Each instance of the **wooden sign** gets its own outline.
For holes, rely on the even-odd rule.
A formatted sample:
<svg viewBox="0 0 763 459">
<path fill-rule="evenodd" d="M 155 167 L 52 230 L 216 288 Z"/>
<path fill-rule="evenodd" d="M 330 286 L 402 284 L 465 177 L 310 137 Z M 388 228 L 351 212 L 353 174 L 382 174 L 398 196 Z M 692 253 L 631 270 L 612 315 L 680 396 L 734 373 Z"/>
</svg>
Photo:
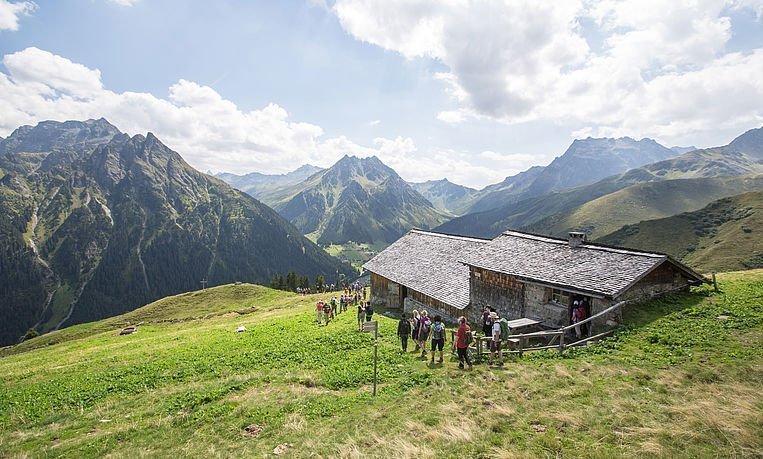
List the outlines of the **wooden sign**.
<svg viewBox="0 0 763 459">
<path fill-rule="evenodd" d="M 378 322 L 376 321 L 372 321 L 374 322 L 367 322 L 363 323 L 363 332 L 369 333 L 377 331 L 378 327 Z"/>
</svg>

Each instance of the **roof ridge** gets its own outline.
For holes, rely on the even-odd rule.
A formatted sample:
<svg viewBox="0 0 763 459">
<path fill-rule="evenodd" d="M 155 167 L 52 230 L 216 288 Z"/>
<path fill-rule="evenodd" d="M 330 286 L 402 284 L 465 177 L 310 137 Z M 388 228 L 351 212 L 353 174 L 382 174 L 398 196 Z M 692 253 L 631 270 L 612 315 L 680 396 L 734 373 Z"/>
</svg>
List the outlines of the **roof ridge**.
<svg viewBox="0 0 763 459">
<path fill-rule="evenodd" d="M 638 256 L 642 256 L 654 258 L 667 258 L 667 254 L 615 247 L 593 243 L 585 242 L 578 247 L 583 248 L 614 253 L 629 254 Z M 568 241 L 564 239 L 527 233 L 511 230 L 507 230 L 500 235 L 505 235 L 551 243 L 562 245 L 567 245 Z"/>
<path fill-rule="evenodd" d="M 489 239 L 472 237 L 456 235 L 416 229 L 413 229 L 408 232 L 411 233 L 415 233 L 446 238 L 466 241 L 486 243 L 491 241 L 493 239 Z"/>
</svg>

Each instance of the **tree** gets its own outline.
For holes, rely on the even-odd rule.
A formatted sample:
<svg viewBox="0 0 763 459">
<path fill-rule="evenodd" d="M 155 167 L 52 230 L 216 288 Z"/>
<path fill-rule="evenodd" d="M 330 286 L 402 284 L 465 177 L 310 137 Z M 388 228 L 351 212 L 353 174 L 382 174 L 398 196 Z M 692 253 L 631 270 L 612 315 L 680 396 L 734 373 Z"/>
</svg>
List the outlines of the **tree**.
<svg viewBox="0 0 763 459">
<path fill-rule="evenodd" d="M 24 340 L 26 340 L 34 338 L 38 336 L 39 336 L 39 334 L 35 328 L 30 328 L 26 333 L 24 337 Z"/>
<path fill-rule="evenodd" d="M 319 292 L 323 290 L 324 286 L 324 278 L 323 274 L 318 274 L 315 282 L 316 292 Z"/>
<path fill-rule="evenodd" d="M 292 271 L 287 274 L 286 279 L 286 285 L 288 290 L 293 292 L 296 291 L 297 285 L 297 277 L 296 272 Z"/>
<path fill-rule="evenodd" d="M 278 289 L 280 288 L 280 284 L 279 277 L 277 274 L 272 277 L 269 285 L 271 289 Z"/>
<path fill-rule="evenodd" d="M 298 281 L 298 286 L 303 289 L 309 288 L 310 286 L 309 280 L 307 276 L 299 276 Z"/>
</svg>

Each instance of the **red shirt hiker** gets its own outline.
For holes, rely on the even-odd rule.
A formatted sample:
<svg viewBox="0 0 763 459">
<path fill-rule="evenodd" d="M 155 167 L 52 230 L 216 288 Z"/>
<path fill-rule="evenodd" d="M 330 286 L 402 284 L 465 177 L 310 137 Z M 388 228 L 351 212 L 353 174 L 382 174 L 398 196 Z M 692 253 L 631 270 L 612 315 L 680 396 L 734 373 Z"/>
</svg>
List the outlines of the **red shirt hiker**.
<svg viewBox="0 0 763 459">
<path fill-rule="evenodd" d="M 458 320 L 459 324 L 459 328 L 457 330 L 457 335 L 456 344 L 459 363 L 459 369 L 464 369 L 464 363 L 466 363 L 471 370 L 472 364 L 468 355 L 469 338 L 471 331 L 469 326 L 467 325 L 465 317 L 461 316 Z"/>
<path fill-rule="evenodd" d="M 457 338 L 456 347 L 463 349 L 468 347 L 468 343 L 467 339 L 466 334 L 471 331 L 469 326 L 465 323 L 461 324 L 457 330 Z"/>
</svg>

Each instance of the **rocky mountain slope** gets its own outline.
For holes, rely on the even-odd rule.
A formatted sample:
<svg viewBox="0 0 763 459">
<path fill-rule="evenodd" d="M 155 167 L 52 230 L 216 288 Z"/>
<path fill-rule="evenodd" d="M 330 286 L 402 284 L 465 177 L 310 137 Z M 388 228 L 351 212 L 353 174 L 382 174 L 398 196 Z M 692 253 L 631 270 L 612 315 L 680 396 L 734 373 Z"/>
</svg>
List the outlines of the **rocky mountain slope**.
<svg viewBox="0 0 763 459">
<path fill-rule="evenodd" d="M 208 279 L 210 285 L 236 281 L 267 282 L 273 274 L 292 271 L 313 277 L 319 273 L 329 275 L 350 270 L 301 235 L 298 230 L 271 209 L 247 195 L 190 167 L 179 155 L 162 144 L 153 134 L 127 136 L 103 119 L 80 122 L 47 122 L 19 128 L 0 144 L 0 345 L 16 341 L 30 326 L 44 332 L 65 325 L 94 320 L 131 310 L 156 298 L 199 288 L 201 279 Z"/>
<path fill-rule="evenodd" d="M 567 189 L 596 182 L 606 177 L 645 165 L 676 156 L 674 151 L 661 145 L 653 140 L 647 138 L 637 141 L 628 137 L 622 138 L 590 138 L 574 141 L 563 155 L 556 158 L 541 171 L 525 193 L 526 196 L 535 196 Z"/>
<path fill-rule="evenodd" d="M 557 157 L 548 165 L 544 167 L 535 166 L 521 173 L 506 179 L 501 183 L 489 186 L 479 192 L 467 213 L 476 213 L 498 208 L 530 198 L 594 183 L 607 177 L 678 155 L 680 150 L 666 148 L 653 140 L 646 138 L 638 141 L 628 137 L 618 138 L 589 138 L 580 140 L 575 140 L 563 154 Z"/>
<path fill-rule="evenodd" d="M 472 202 L 479 192 L 475 189 L 452 183 L 448 179 L 434 180 L 418 183 L 410 183 L 411 187 L 423 196 L 437 209 L 450 215 L 462 215 L 472 203 Z"/>
<path fill-rule="evenodd" d="M 507 177 L 501 182 L 486 187 L 479 191 L 475 197 L 473 203 L 467 208 L 467 213 L 474 213 L 486 211 L 504 206 L 511 202 L 515 202 L 521 199 L 524 193 L 543 170 L 543 166 L 534 166 L 514 176 Z"/>
<path fill-rule="evenodd" d="M 540 233 L 559 233 L 567 230 L 556 224 L 585 203 L 638 184 L 669 180 L 763 174 L 763 128 L 751 130 L 741 135 L 726 146 L 688 152 L 674 158 L 663 160 L 608 177 L 590 185 L 581 186 L 559 192 L 540 195 L 505 204 L 500 207 L 481 212 L 472 213 L 454 219 L 440 226 L 437 230 L 451 233 L 484 237 L 491 237 L 508 228 L 531 228 Z M 723 192 L 712 199 L 737 193 L 747 189 L 732 188 L 727 192 Z M 669 193 L 663 196 L 664 202 L 671 199 Z M 632 222 L 638 221 L 637 216 L 627 217 Z M 547 218 L 548 226 L 537 223 Z M 680 202 L 673 207 L 679 208 Z M 684 207 L 683 211 L 692 209 Z"/>
<path fill-rule="evenodd" d="M 250 195 L 263 202 L 270 202 L 277 201 L 279 190 L 299 184 L 314 174 L 322 171 L 325 169 L 315 166 L 305 164 L 297 169 L 285 174 L 265 174 L 254 172 L 243 175 L 239 175 L 230 173 L 219 173 L 214 175 L 234 187 Z"/>
<path fill-rule="evenodd" d="M 305 234 L 322 245 L 346 243 L 350 241 L 377 244 L 391 243 L 412 228 L 429 229 L 445 221 L 446 217 L 395 172 L 375 157 L 363 158 L 345 156 L 329 169 L 313 175 L 307 180 L 294 186 L 283 188 L 278 192 L 278 199 L 267 202 Z"/>
</svg>

